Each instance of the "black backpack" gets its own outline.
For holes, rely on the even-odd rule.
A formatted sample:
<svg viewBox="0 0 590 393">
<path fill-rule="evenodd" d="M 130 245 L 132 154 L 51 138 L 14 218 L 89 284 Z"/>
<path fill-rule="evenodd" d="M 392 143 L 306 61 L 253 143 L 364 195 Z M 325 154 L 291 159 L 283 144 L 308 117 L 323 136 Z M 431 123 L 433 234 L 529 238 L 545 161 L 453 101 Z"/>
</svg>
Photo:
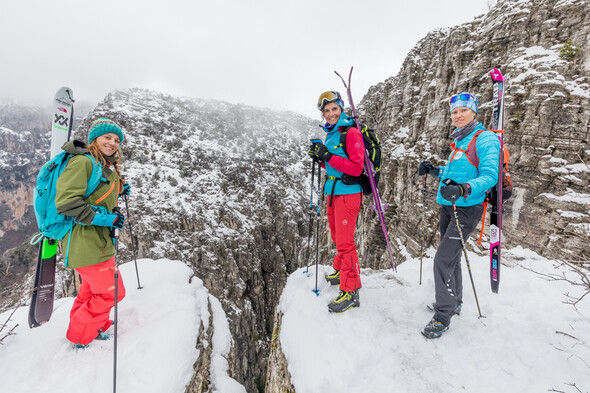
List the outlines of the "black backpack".
<svg viewBox="0 0 590 393">
<path fill-rule="evenodd" d="M 377 186 L 379 181 L 381 166 L 381 144 L 375 130 L 368 128 L 368 126 L 363 124 L 359 124 L 366 151 L 368 153 L 369 159 L 373 165 L 374 173 L 375 186 Z M 342 175 L 341 180 L 344 184 L 350 185 L 355 184 L 360 184 L 363 190 L 364 195 L 370 195 L 372 192 L 369 179 L 366 168 L 360 176 L 353 176 L 345 174 Z M 347 155 L 346 142 L 347 132 L 353 126 L 348 126 L 341 133 L 340 144 Z"/>
</svg>

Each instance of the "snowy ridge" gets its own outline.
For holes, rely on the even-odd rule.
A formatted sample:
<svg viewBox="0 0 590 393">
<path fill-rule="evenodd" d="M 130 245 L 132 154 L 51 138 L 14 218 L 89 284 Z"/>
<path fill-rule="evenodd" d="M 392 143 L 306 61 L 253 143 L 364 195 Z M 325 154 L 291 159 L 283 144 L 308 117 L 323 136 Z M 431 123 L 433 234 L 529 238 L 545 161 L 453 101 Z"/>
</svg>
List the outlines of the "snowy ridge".
<svg viewBox="0 0 590 393">
<path fill-rule="evenodd" d="M 361 307 L 338 315 L 329 314 L 326 306 L 337 294 L 337 288 L 329 286 L 322 278 L 332 267 L 320 266 L 320 297 L 314 295 L 315 276 L 308 277 L 299 270 L 290 275 L 278 309 L 283 313 L 280 338 L 283 351 L 288 361 L 292 384 L 298 393 L 316 393 L 349 392 L 368 393 L 389 391 L 410 392 L 538 392 L 552 390 L 567 392 L 578 392 L 570 384 L 575 384 L 582 392 L 590 389 L 590 302 L 583 300 L 575 306 L 563 303 L 583 294 L 582 290 L 567 283 L 549 280 L 548 275 L 575 277 L 574 272 L 521 247 L 504 251 L 503 276 L 499 294 L 492 294 L 489 285 L 489 256 L 468 252 L 469 258 L 484 319 L 478 319 L 477 309 L 465 265 L 463 261 L 464 305 L 461 315 L 453 317 L 449 330 L 438 340 L 426 340 L 419 332 L 433 315 L 426 306 L 433 302 L 434 285 L 431 272 L 435 249 L 429 249 L 423 265 L 423 286 L 418 285 L 420 260 L 413 257 L 399 267 L 398 273 L 362 269 Z"/>
<path fill-rule="evenodd" d="M 137 260 L 143 287 L 140 291 L 136 288 L 134 263 L 127 263 L 120 266 L 126 289 L 126 297 L 119 305 L 117 389 L 124 392 L 182 393 L 193 375 L 193 365 L 200 353 L 195 347 L 200 323 L 207 330 L 210 316 L 209 303 L 212 309 L 215 334 L 212 344 L 213 351 L 218 354 L 211 365 L 213 392 L 233 392 L 224 387 L 239 385 L 227 375 L 227 361 L 222 365 L 231 341 L 226 317 L 217 299 L 209 294 L 202 281 L 193 276 L 192 270 L 177 260 Z M 69 319 L 69 311 L 73 302 L 73 298 L 63 298 L 56 301 L 53 315 L 50 321 L 38 328 L 32 329 L 27 328 L 27 307 L 19 308 L 8 323 L 9 327 L 19 325 L 0 348 L 0 381 L 3 391 L 18 393 L 32 392 L 40 389 L 49 392 L 83 391 L 88 393 L 112 391 L 113 341 L 93 341 L 88 349 L 74 349 L 65 337 Z M 11 311 L 0 314 L 0 324 L 5 323 Z M 113 327 L 107 332 L 113 334 Z"/>
</svg>

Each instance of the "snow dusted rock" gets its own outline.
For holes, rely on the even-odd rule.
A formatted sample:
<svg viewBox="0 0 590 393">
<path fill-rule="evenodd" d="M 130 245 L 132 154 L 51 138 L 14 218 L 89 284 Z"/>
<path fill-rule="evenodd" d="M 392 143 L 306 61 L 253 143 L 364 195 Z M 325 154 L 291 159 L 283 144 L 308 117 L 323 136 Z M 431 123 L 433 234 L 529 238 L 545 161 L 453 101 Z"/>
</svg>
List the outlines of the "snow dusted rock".
<svg viewBox="0 0 590 393">
<path fill-rule="evenodd" d="M 291 376 L 288 369 L 288 362 L 283 352 L 279 335 L 281 330 L 281 326 L 283 315 L 281 312 L 277 312 L 275 316 L 273 333 L 270 348 L 265 386 L 265 391 L 285 393 L 296 392 L 291 382 L 292 377 Z"/>
<path fill-rule="evenodd" d="M 378 128 L 384 148 L 384 164 L 380 183 L 381 197 L 389 206 L 386 215 L 392 238 L 396 238 L 416 256 L 420 248 L 422 184 L 417 175 L 417 164 L 426 159 L 442 165 L 450 153 L 449 135 L 453 128 L 449 115 L 448 99 L 457 92 L 470 91 L 478 95 L 481 103 L 478 119 L 491 128 L 492 86 L 488 72 L 495 66 L 507 76 L 504 138 L 511 155 L 509 168 L 515 189 L 512 197 L 505 205 L 503 239 L 510 245 L 521 244 L 547 256 L 563 257 L 563 251 L 568 249 L 568 257 L 578 259 L 588 252 L 590 213 L 590 16 L 588 0 L 500 0 L 488 14 L 460 26 L 431 32 L 411 50 L 398 74 L 371 88 L 359 106 L 361 120 Z M 438 210 L 434 196 L 438 182 L 428 177 L 427 244 L 436 244 Z M 365 244 L 381 244 L 381 230 L 365 204 L 361 233 Z M 363 266 L 388 267 L 384 246 L 363 250 Z M 563 215 L 558 210 L 576 213 Z"/>
</svg>

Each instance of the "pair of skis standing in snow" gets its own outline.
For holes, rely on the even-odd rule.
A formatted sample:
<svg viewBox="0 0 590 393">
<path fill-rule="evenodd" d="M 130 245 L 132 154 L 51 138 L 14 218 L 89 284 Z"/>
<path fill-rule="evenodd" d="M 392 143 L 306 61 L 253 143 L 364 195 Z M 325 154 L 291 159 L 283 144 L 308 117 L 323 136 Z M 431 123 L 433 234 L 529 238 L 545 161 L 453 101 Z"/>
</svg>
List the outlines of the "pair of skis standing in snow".
<svg viewBox="0 0 590 393">
<path fill-rule="evenodd" d="M 420 163 L 418 171 L 424 178 L 424 190 L 428 174 L 440 179 L 437 201 L 441 206 L 440 226 L 441 240 L 434 262 L 436 302 L 430 307 L 434 312 L 434 316 L 421 333 L 428 338 L 439 338 L 448 328 L 452 316 L 460 314 L 462 302 L 461 249 L 464 253 L 480 317 L 482 317 L 464 242 L 474 229 L 487 206 L 488 190 L 492 189 L 490 225 L 491 233 L 490 256 L 490 271 L 492 291 L 497 293 L 499 283 L 503 158 L 503 143 L 502 136 L 504 79 L 499 70 L 495 69 L 490 73 L 494 87 L 493 110 L 493 130 L 488 131 L 475 119 L 478 111 L 479 101 L 471 92 L 454 95 L 449 101 L 451 118 L 457 129 L 450 135 L 454 140 L 452 153 L 446 166 L 438 167 L 427 161 Z M 327 123 L 322 127 L 327 134 L 324 143 L 320 140 L 313 140 L 308 154 L 314 160 L 312 166 L 312 194 L 310 200 L 310 239 L 312 234 L 313 208 L 313 180 L 316 161 L 318 165 L 318 183 L 320 179 L 320 165 L 326 168 L 327 176 L 324 192 L 328 195 L 327 214 L 332 239 L 336 244 L 337 254 L 334 258 L 334 272 L 326 276 L 326 280 L 332 284 L 341 286 L 338 297 L 328 305 L 330 312 L 338 313 L 359 306 L 360 271 L 354 237 L 355 225 L 362 199 L 362 190 L 358 184 L 344 184 L 343 177 L 349 176 L 358 177 L 364 169 L 370 181 L 374 205 L 382 227 L 392 268 L 396 269 L 383 212 L 383 208 L 374 179 L 375 172 L 364 146 L 356 111 L 350 90 L 351 70 L 347 84 L 338 73 L 346 89 L 353 117 L 346 116 L 340 93 L 328 91 L 319 96 L 318 107 Z M 347 132 L 346 141 L 348 148 L 344 150 L 339 138 L 342 131 Z M 476 154 L 474 161 L 470 144 L 473 140 Z M 316 237 L 316 294 L 318 253 Z M 317 214 L 319 219 L 319 184 Z M 421 262 L 424 235 L 422 230 Z M 309 245 L 308 241 L 308 267 L 309 263 Z M 422 270 L 420 265 L 420 284 Z"/>
</svg>

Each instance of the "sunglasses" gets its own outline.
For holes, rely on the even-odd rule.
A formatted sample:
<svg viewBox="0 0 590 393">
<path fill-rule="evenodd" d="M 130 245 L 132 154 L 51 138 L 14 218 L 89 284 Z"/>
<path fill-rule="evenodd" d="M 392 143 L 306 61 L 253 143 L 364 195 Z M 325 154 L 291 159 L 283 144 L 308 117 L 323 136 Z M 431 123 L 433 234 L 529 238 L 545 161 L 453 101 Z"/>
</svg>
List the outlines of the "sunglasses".
<svg viewBox="0 0 590 393">
<path fill-rule="evenodd" d="M 327 91 L 323 93 L 322 93 L 318 99 L 318 104 L 317 102 L 318 109 L 322 110 L 323 107 L 328 103 L 335 102 L 342 99 L 339 93 L 331 91 Z"/>
<path fill-rule="evenodd" d="M 449 104 L 452 104 L 457 101 L 468 101 L 472 100 L 475 101 L 476 105 L 479 106 L 479 103 L 478 98 L 470 93 L 463 93 L 452 96 L 449 101 Z"/>
</svg>

